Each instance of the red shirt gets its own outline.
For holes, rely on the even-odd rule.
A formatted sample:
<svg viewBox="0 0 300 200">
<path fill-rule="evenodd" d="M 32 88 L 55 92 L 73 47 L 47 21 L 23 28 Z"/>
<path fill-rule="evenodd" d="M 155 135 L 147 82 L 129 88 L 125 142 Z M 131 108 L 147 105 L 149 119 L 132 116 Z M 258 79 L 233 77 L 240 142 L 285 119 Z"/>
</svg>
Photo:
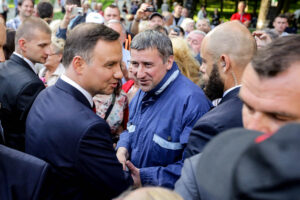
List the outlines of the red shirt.
<svg viewBox="0 0 300 200">
<path fill-rule="evenodd" d="M 243 23 L 246 21 L 249 21 L 247 20 L 251 21 L 251 15 L 247 13 L 245 13 L 242 15 L 241 16 L 238 12 L 232 15 L 230 20 L 232 21 L 233 20 L 238 20 Z"/>
</svg>

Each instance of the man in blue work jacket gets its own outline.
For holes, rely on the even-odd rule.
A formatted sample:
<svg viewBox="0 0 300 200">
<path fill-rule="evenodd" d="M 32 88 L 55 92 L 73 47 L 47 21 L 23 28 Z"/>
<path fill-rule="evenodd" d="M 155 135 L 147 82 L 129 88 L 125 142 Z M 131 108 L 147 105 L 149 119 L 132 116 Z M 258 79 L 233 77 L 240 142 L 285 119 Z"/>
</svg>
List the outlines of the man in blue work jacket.
<svg viewBox="0 0 300 200">
<path fill-rule="evenodd" d="M 129 106 L 129 121 L 127 125 L 127 129 L 123 132 L 117 145 L 117 156 L 119 160 L 123 165 L 124 171 L 127 166 L 131 173 L 136 186 L 147 185 L 153 185 L 173 188 L 176 181 L 180 176 L 184 158 L 183 153 L 187 143 L 189 135 L 195 122 L 210 109 L 211 105 L 200 88 L 182 75 L 177 65 L 173 60 L 173 53 L 172 44 L 169 38 L 165 35 L 156 31 L 150 30 L 140 33 L 132 40 L 131 47 L 131 65 L 135 81 L 139 85 L 140 89 L 136 94 Z"/>
</svg>

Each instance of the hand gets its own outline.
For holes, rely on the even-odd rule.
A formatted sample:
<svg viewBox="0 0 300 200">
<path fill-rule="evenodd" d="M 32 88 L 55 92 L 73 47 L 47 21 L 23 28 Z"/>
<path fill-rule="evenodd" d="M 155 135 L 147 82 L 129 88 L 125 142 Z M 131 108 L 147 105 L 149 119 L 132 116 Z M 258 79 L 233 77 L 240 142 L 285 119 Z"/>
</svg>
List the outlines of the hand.
<svg viewBox="0 0 300 200">
<path fill-rule="evenodd" d="M 267 45 L 268 44 L 272 42 L 272 40 L 270 36 L 266 33 L 263 31 L 255 31 L 251 34 L 253 35 L 255 39 L 257 44 L 257 48 L 260 48 Z"/>
<path fill-rule="evenodd" d="M 72 9 L 77 7 L 77 5 L 66 5 L 65 7 L 66 13 L 61 23 L 60 28 L 65 29 L 67 29 L 69 23 L 71 19 L 72 19 L 76 16 L 74 15 L 72 15 Z"/>
<path fill-rule="evenodd" d="M 117 158 L 122 165 L 123 167 L 124 172 L 126 169 L 126 162 L 129 156 L 128 153 L 127 149 L 124 147 L 119 147 L 116 154 Z"/>
<path fill-rule="evenodd" d="M 132 187 L 137 188 L 142 187 L 140 176 L 140 169 L 136 168 L 132 163 L 131 161 L 126 161 L 126 164 L 130 171 L 131 171 L 131 175 L 133 179 L 134 183 L 134 186 Z"/>
<path fill-rule="evenodd" d="M 145 3 L 144 2 L 138 10 L 136 14 L 136 19 L 139 20 L 140 20 L 144 18 L 146 9 L 149 5 L 150 4 Z"/>
</svg>

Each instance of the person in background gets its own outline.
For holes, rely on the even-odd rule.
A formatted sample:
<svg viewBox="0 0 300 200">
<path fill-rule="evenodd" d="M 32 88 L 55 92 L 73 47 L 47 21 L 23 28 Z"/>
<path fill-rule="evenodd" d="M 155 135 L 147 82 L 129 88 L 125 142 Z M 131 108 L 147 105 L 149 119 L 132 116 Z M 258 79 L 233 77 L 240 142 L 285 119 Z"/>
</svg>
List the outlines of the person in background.
<svg viewBox="0 0 300 200">
<path fill-rule="evenodd" d="M 32 0 L 19 0 L 18 3 L 18 7 L 19 15 L 14 18 L 6 22 L 6 26 L 7 28 L 11 28 L 15 30 L 17 30 L 21 23 L 27 18 L 31 16 L 32 16 L 34 9 L 34 1 Z"/>
<path fill-rule="evenodd" d="M 288 17 L 284 14 L 282 14 L 278 16 L 274 19 L 273 25 L 274 29 L 273 29 L 281 38 L 281 36 L 285 36 L 289 35 L 286 31 L 285 33 L 285 29 L 289 26 L 288 21 Z"/>
<path fill-rule="evenodd" d="M 27 116 L 32 104 L 36 97 L 45 87 L 42 81 L 40 80 L 34 67 L 34 63 L 44 63 L 50 53 L 51 35 L 51 31 L 47 23 L 42 19 L 34 17 L 30 17 L 22 22 L 16 33 L 15 43 L 15 51 L 10 58 L 10 59 L 0 65 L 0 101 L 1 105 L 0 110 L 0 118 L 4 131 L 6 145 L 21 151 L 25 151 L 25 124 Z"/>
<path fill-rule="evenodd" d="M 184 18 L 188 18 L 189 16 L 189 10 L 185 7 L 183 7 L 181 14 Z"/>
<path fill-rule="evenodd" d="M 119 20 L 119 22 L 121 18 L 120 14 L 121 14 L 119 9 L 118 6 L 117 6 L 113 4 L 109 5 L 109 6 L 105 8 L 104 13 L 104 18 L 106 22 L 107 22 L 113 19 L 115 20 Z"/>
<path fill-rule="evenodd" d="M 238 12 L 233 14 L 230 19 L 231 21 L 236 20 L 240 21 L 243 24 L 248 28 L 250 26 L 251 20 L 251 16 L 250 14 L 245 12 L 246 4 L 244 1 L 240 1 L 238 4 Z"/>
<path fill-rule="evenodd" d="M 218 10 L 218 8 L 215 8 L 214 12 L 212 16 L 212 23 L 211 23 L 213 27 L 211 28 L 213 28 L 220 24 L 220 14 Z"/>
<path fill-rule="evenodd" d="M 177 64 L 182 74 L 191 80 L 191 81 L 200 86 L 200 77 L 199 73 L 200 65 L 196 59 L 194 58 L 192 50 L 190 49 L 186 40 L 180 37 L 175 37 L 177 38 L 171 38 L 172 43 L 173 47 L 174 56 L 174 60 Z"/>
<path fill-rule="evenodd" d="M 207 17 L 206 6 L 205 5 L 201 5 L 201 9 L 199 11 L 197 15 L 198 20 L 203 19 L 205 19 Z"/>
<path fill-rule="evenodd" d="M 180 26 L 182 27 L 185 33 L 185 37 L 187 37 L 189 33 L 195 29 L 195 21 L 193 19 L 189 18 L 185 18 L 181 24 Z"/>
<path fill-rule="evenodd" d="M 202 31 L 207 34 L 211 29 L 209 19 L 199 19 L 196 24 L 196 29 L 200 31 Z"/>
<path fill-rule="evenodd" d="M 37 8 L 36 17 L 39 17 L 46 21 L 49 25 L 50 24 L 53 18 L 54 13 L 53 12 L 53 7 L 51 3 L 46 1 L 42 1 L 37 4 Z"/>
<path fill-rule="evenodd" d="M 256 41 L 257 47 L 259 49 L 265 46 L 270 43 L 275 39 L 279 37 L 279 35 L 274 31 L 270 29 L 265 29 L 263 30 L 258 30 L 253 32 L 252 34 L 254 37 Z"/>
<path fill-rule="evenodd" d="M 184 38 L 185 34 L 185 33 L 182 27 L 178 26 L 177 26 L 171 25 L 173 26 L 170 26 L 168 31 L 169 35 L 167 35 L 171 38 L 177 37 L 181 37 Z"/>
<path fill-rule="evenodd" d="M 184 18 L 181 14 L 182 12 L 182 8 L 183 8 L 181 4 L 180 3 L 176 3 L 174 6 L 173 20 L 173 24 L 171 25 L 175 25 L 180 26 Z"/>
<path fill-rule="evenodd" d="M 15 41 L 16 31 L 12 29 L 6 29 L 6 41 L 3 47 L 4 54 L 5 56 L 5 60 L 8 60 L 14 51 L 15 49 Z"/>
<path fill-rule="evenodd" d="M 42 80 L 46 87 L 54 85 L 59 78 L 65 71 L 65 69 L 62 63 L 61 64 L 62 59 L 65 42 L 63 39 L 59 38 L 52 38 L 52 42 L 50 47 L 51 51 L 51 52 L 48 56 L 45 63 L 44 64 L 44 68 L 42 68 L 39 72 L 39 76 L 41 80 Z"/>
<path fill-rule="evenodd" d="M 198 30 L 194 30 L 188 35 L 186 39 L 195 56 L 196 60 L 198 60 L 198 61 L 201 66 L 202 62 L 201 56 L 200 54 L 202 41 L 203 39 L 206 35 L 204 32 Z"/>
<path fill-rule="evenodd" d="M 164 20 L 163 16 L 159 13 L 157 12 L 152 13 L 149 17 L 149 23 L 150 29 L 152 29 L 158 25 L 163 26 L 164 26 Z"/>
</svg>

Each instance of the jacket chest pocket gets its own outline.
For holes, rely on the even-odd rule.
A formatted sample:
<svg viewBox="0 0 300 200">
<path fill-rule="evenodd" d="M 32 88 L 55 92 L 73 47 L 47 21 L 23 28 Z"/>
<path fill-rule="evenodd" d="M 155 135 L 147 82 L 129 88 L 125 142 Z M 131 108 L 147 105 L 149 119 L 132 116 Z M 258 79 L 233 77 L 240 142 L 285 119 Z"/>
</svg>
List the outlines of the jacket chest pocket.
<svg viewBox="0 0 300 200">
<path fill-rule="evenodd" d="M 154 158 L 153 162 L 163 166 L 173 163 L 179 160 L 181 160 L 182 156 L 183 146 L 179 141 L 177 142 L 173 142 L 171 136 L 161 136 L 157 134 L 155 134 L 154 133 L 152 143 L 153 141 L 153 158 Z"/>
</svg>

